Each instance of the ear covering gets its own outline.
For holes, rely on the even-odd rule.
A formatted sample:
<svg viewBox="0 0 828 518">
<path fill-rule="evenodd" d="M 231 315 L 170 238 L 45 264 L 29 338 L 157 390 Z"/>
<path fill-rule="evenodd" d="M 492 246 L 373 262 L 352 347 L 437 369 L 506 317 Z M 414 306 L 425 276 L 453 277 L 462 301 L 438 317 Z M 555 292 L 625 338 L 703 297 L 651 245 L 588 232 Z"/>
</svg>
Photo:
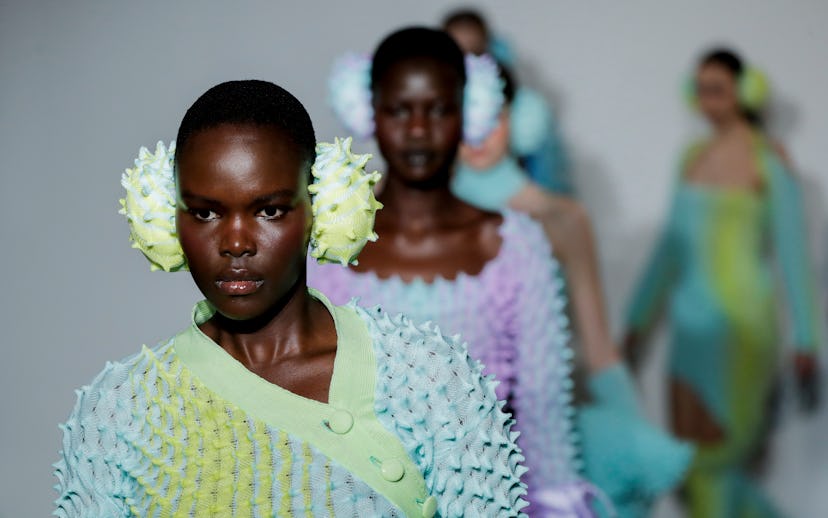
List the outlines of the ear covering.
<svg viewBox="0 0 828 518">
<path fill-rule="evenodd" d="M 737 85 L 739 101 L 742 107 L 748 110 L 757 111 L 765 107 L 770 97 L 770 89 L 767 77 L 759 68 L 747 66 L 739 76 Z M 688 105 L 693 109 L 698 109 L 698 98 L 696 92 L 695 78 L 691 77 L 687 77 L 683 84 L 683 94 Z"/>
<path fill-rule="evenodd" d="M 695 78 L 691 76 L 684 77 L 682 84 L 682 97 L 689 107 L 693 110 L 698 110 L 698 98 L 696 90 L 696 83 Z"/>
<path fill-rule="evenodd" d="M 374 132 L 374 115 L 370 82 L 370 75 L 372 63 L 370 55 L 351 52 L 344 55 L 334 63 L 329 80 L 329 103 L 337 117 L 350 134 L 355 135 L 358 139 L 365 140 L 372 136 Z"/>
<path fill-rule="evenodd" d="M 310 254 L 320 262 L 335 262 L 343 265 L 356 264 L 356 257 L 367 242 L 378 238 L 373 231 L 375 211 L 383 206 L 375 199 L 372 188 L 381 177 L 377 172 L 366 174 L 364 168 L 371 156 L 353 154 L 350 149 L 351 138 L 341 140 L 337 138 L 333 144 L 318 143 L 316 160 L 312 170 L 314 181 L 308 188 L 312 198 L 313 226 L 311 232 Z M 132 247 L 141 251 L 149 261 L 151 270 L 175 271 L 187 270 L 187 262 L 178 238 L 176 227 L 177 194 L 174 171 L 175 141 L 167 147 L 159 140 L 154 154 L 142 146 L 134 167 L 123 174 L 121 182 L 126 191 L 119 213 L 125 215 L 129 224 Z"/>
<path fill-rule="evenodd" d="M 498 124 L 498 117 L 503 107 L 505 96 L 503 91 L 504 81 L 500 76 L 497 64 L 489 55 L 476 56 L 468 53 L 465 57 L 465 65 L 467 77 L 464 93 L 463 104 L 463 127 L 464 141 L 472 145 L 480 145 Z"/>
<path fill-rule="evenodd" d="M 371 155 L 359 155 L 351 153 L 352 138 L 341 140 L 337 138 L 333 144 L 321 143 L 317 145 L 317 158 L 312 170 L 315 182 L 308 188 L 313 198 L 312 207 L 314 222 L 311 235 L 310 254 L 321 263 L 357 264 L 356 257 L 368 241 L 375 241 L 378 236 L 373 230 L 376 210 L 382 207 L 373 195 L 373 186 L 381 179 L 378 171 L 368 174 L 363 170 Z"/>
<path fill-rule="evenodd" d="M 374 134 L 374 113 L 370 86 L 371 56 L 366 54 L 348 53 L 334 63 L 329 80 L 329 102 L 335 114 L 348 132 L 361 139 L 366 139 Z M 497 125 L 499 115 L 504 103 L 503 84 L 495 61 L 488 55 L 479 56 L 467 55 L 465 61 L 467 79 L 464 91 L 463 117 L 464 125 L 464 140 L 473 145 L 480 144 Z"/>
<path fill-rule="evenodd" d="M 159 140 L 154 154 L 145 147 L 141 147 L 134 168 L 125 170 L 121 182 L 126 191 L 125 198 L 120 200 L 121 208 L 119 213 L 125 215 L 129 224 L 132 247 L 141 251 L 149 261 L 151 270 L 163 270 L 169 272 L 187 269 L 186 259 L 177 236 L 175 217 L 177 196 L 174 173 L 175 141 L 167 147 Z"/>
<path fill-rule="evenodd" d="M 770 93 L 769 84 L 767 78 L 763 72 L 757 68 L 753 67 L 747 67 L 740 76 L 738 85 L 740 101 L 744 107 L 750 110 L 759 110 L 765 106 L 769 98 Z"/>
</svg>

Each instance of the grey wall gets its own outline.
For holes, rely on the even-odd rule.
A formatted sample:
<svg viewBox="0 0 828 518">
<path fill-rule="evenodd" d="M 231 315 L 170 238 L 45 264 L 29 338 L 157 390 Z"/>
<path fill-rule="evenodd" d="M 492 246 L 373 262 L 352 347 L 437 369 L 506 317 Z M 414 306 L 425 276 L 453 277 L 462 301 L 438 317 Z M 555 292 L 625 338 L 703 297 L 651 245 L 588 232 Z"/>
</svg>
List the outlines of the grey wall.
<svg viewBox="0 0 828 518">
<path fill-rule="evenodd" d="M 345 50 L 370 50 L 385 32 L 404 23 L 437 21 L 446 3 L 433 0 L 410 2 L 211 2 L 57 2 L 0 0 L 0 213 L 3 356 L 0 371 L 0 517 L 46 516 L 53 498 L 50 462 L 56 461 L 60 435 L 55 425 L 66 418 L 75 399 L 72 390 L 90 381 L 106 360 L 121 358 L 186 326 L 190 304 L 198 297 L 187 275 L 150 274 L 143 258 L 128 246 L 126 225 L 117 213 L 121 171 L 130 164 L 139 146 L 173 138 L 184 109 L 206 88 L 222 80 L 255 77 L 276 81 L 295 93 L 311 111 L 320 137 L 329 138 L 341 131 L 324 104 L 325 78 L 331 61 Z M 601 245 L 613 321 L 617 324 L 623 303 L 665 207 L 672 166 L 682 143 L 698 128 L 679 100 L 678 85 L 698 51 L 710 42 L 732 42 L 768 71 L 778 94 L 779 130 L 809 183 L 813 203 L 827 201 L 823 188 L 828 128 L 828 68 L 826 64 L 828 4 L 819 1 L 779 2 L 761 1 L 695 2 L 692 9 L 653 0 L 624 2 L 483 2 L 522 55 L 525 74 L 554 98 L 574 156 L 579 187 L 594 216 Z M 826 453 L 809 454 L 826 425 L 822 415 L 814 421 L 795 419 L 783 430 L 780 450 L 786 453 L 769 485 L 796 516 L 814 516 L 828 489 Z M 822 219 L 816 211 L 815 236 L 822 236 Z"/>
</svg>

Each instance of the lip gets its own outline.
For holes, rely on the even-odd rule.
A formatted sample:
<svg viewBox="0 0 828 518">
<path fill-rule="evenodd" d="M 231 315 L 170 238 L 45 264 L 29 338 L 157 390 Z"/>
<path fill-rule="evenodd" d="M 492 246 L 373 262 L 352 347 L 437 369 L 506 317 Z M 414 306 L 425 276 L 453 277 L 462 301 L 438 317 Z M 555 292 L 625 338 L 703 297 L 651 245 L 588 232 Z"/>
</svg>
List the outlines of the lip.
<svg viewBox="0 0 828 518">
<path fill-rule="evenodd" d="M 435 153 L 427 150 L 410 150 L 402 153 L 402 158 L 409 167 L 417 168 L 426 166 L 434 159 Z"/>
<path fill-rule="evenodd" d="M 246 271 L 234 271 L 222 276 L 214 282 L 219 291 L 230 296 L 239 296 L 248 295 L 254 293 L 264 284 L 264 280 L 257 276 L 253 275 Z"/>
</svg>

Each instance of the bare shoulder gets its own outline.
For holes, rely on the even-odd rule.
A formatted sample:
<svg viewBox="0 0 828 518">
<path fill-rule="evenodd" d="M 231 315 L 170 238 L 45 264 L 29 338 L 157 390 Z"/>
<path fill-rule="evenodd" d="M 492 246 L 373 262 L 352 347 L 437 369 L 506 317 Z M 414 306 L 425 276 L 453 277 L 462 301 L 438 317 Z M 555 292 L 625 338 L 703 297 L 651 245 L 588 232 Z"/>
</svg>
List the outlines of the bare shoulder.
<svg viewBox="0 0 828 518">
<path fill-rule="evenodd" d="M 779 140 L 773 139 L 769 139 L 770 145 L 772 149 L 780 159 L 786 167 L 791 168 L 792 166 L 792 162 L 789 154 L 786 148 Z"/>
<path fill-rule="evenodd" d="M 582 203 L 574 199 L 554 194 L 552 198 L 554 202 L 548 214 L 548 223 L 559 226 L 561 231 L 565 232 L 566 234 L 579 236 L 587 232 L 591 231 L 591 223 L 588 211 Z"/>
<path fill-rule="evenodd" d="M 565 266 L 588 259 L 594 246 L 591 221 L 588 212 L 583 204 L 567 197 L 556 196 L 550 210 L 535 218 L 541 223 L 548 238 L 552 244 L 556 256 Z"/>
<path fill-rule="evenodd" d="M 477 220 L 476 231 L 481 248 L 485 250 L 488 256 L 492 257 L 497 254 L 500 248 L 502 240 L 501 233 L 501 227 L 503 223 L 503 216 L 497 213 L 485 211 L 480 211 L 480 218 Z"/>
</svg>

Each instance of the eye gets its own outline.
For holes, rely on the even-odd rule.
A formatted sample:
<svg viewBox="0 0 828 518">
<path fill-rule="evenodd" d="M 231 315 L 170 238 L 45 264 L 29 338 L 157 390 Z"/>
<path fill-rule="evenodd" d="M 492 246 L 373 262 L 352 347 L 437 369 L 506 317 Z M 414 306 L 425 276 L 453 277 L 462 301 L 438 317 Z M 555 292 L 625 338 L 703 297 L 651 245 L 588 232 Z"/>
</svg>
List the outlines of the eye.
<svg viewBox="0 0 828 518">
<path fill-rule="evenodd" d="M 385 111 L 392 117 L 397 118 L 403 118 L 407 116 L 409 112 L 407 108 L 401 105 L 392 105 L 386 107 Z"/>
<path fill-rule="evenodd" d="M 267 220 L 271 220 L 278 219 L 285 215 L 287 211 L 284 207 L 276 206 L 268 206 L 260 210 L 256 215 Z"/>
<path fill-rule="evenodd" d="M 215 211 L 208 209 L 190 209 L 189 213 L 199 221 L 207 222 L 212 221 L 218 219 L 219 215 Z"/>
<path fill-rule="evenodd" d="M 431 109 L 429 114 L 433 117 L 442 117 L 448 114 L 448 108 L 443 104 L 435 104 Z"/>
</svg>

